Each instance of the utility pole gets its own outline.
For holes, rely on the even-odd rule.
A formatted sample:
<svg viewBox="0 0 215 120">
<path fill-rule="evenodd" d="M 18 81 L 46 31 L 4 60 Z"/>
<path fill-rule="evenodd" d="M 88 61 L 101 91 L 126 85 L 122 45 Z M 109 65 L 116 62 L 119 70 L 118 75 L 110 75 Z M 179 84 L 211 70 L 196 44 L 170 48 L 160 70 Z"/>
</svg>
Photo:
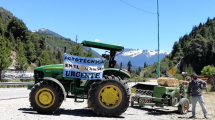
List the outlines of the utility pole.
<svg viewBox="0 0 215 120">
<path fill-rule="evenodd" d="M 78 40 L 77 38 L 77 34 L 76 36 L 76 44 Z"/>
<path fill-rule="evenodd" d="M 157 70 L 158 68 L 157 72 L 158 70 L 158 79 L 160 76 L 160 66 L 159 53 L 160 50 L 159 45 L 160 44 L 159 41 L 159 5 L 158 0 L 157 1 L 157 13 L 158 27 L 158 65 Z"/>
</svg>

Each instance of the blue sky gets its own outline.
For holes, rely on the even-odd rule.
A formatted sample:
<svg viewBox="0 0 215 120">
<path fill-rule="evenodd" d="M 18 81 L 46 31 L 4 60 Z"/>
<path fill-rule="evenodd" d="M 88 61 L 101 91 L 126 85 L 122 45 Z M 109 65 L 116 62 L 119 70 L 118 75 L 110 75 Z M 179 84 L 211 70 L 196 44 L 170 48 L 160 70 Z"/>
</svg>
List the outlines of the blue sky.
<svg viewBox="0 0 215 120">
<path fill-rule="evenodd" d="M 23 20 L 29 30 L 33 30 L 42 28 L 46 28 L 55 32 L 67 38 L 74 40 L 76 35 L 78 35 L 78 42 L 85 40 L 99 40 L 106 43 L 121 45 L 127 48 L 154 50 L 158 49 L 158 36 L 157 7 L 157 0 L 123 0 L 123 2 L 121 0 L 53 0 L 6 0 L 0 0 L 0 6 L 12 12 L 17 17 Z M 213 19 L 215 16 L 215 0 L 159 0 L 159 11 L 160 15 L 159 19 L 160 27 L 159 29 L 160 33 L 160 50 L 162 51 L 171 52 L 174 42 L 179 40 L 179 38 L 186 34 L 190 33 L 194 25 L 199 25 L 200 22 L 205 23 L 208 17 Z M 147 13 L 143 11 L 148 11 L 156 14 Z M 100 53 L 104 53 L 104 51 L 97 51 Z M 128 3 L 133 6 L 124 3 Z"/>
</svg>

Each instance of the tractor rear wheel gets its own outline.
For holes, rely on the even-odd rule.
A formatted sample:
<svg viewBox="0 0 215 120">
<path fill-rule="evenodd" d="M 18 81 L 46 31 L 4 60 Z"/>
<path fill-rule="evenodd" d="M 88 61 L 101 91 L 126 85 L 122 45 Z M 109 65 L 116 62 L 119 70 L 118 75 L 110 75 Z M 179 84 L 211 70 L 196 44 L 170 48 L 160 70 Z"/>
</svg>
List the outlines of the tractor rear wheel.
<svg viewBox="0 0 215 120">
<path fill-rule="evenodd" d="M 89 94 L 89 103 L 93 111 L 99 115 L 104 116 L 112 117 L 116 117 L 120 115 L 127 110 L 127 109 L 129 105 L 129 99 L 130 97 L 129 88 L 126 81 L 119 78 L 115 76 L 106 76 L 108 75 L 104 76 L 102 81 L 98 82 L 96 82 L 92 84 L 88 94 Z"/>
<path fill-rule="evenodd" d="M 41 81 L 36 84 L 35 85 L 32 89 L 30 93 L 30 98 L 29 98 L 31 106 L 35 110 L 39 113 L 44 114 L 50 114 L 55 112 L 61 105 L 63 101 L 63 95 L 62 91 L 58 85 L 50 81 Z"/>
</svg>

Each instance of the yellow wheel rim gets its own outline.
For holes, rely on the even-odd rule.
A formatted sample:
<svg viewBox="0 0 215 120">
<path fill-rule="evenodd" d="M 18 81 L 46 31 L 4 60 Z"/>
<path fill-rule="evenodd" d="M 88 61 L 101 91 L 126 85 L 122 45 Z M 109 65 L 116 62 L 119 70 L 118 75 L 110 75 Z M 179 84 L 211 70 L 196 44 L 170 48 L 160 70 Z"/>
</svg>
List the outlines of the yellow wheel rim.
<svg viewBox="0 0 215 120">
<path fill-rule="evenodd" d="M 100 91 L 98 97 L 100 104 L 104 107 L 108 109 L 112 109 L 115 108 L 121 103 L 122 99 L 122 95 L 121 91 L 117 86 L 113 85 L 107 85 L 103 87 Z"/>
<path fill-rule="evenodd" d="M 189 109 L 189 103 L 187 102 L 185 102 L 183 108 L 183 112 L 187 112 Z"/>
<path fill-rule="evenodd" d="M 55 101 L 55 97 L 53 92 L 51 92 L 53 91 L 47 88 L 42 88 L 44 89 L 41 89 L 36 93 L 35 100 L 38 106 L 40 106 L 42 108 L 48 108 L 53 105 L 54 101 Z"/>
</svg>

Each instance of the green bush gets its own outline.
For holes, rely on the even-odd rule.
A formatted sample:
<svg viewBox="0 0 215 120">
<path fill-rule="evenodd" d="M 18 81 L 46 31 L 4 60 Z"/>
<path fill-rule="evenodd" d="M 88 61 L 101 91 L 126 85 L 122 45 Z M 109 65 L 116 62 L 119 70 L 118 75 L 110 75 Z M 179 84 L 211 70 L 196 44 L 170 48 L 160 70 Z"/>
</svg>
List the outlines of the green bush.
<svg viewBox="0 0 215 120">
<path fill-rule="evenodd" d="M 184 79 L 182 75 L 177 73 L 176 73 L 174 77 L 175 78 L 179 80 L 183 80 Z"/>
<path fill-rule="evenodd" d="M 136 76 L 136 77 L 129 78 L 128 81 L 131 82 L 136 82 L 134 81 L 139 82 L 145 82 L 146 81 L 145 77 L 140 76 Z"/>
<path fill-rule="evenodd" d="M 195 73 L 192 67 L 190 66 L 188 66 L 185 71 L 185 73 L 186 71 L 188 75 Z"/>
<path fill-rule="evenodd" d="M 151 71 L 147 71 L 144 73 L 144 77 L 147 78 L 155 78 L 156 76 L 156 74 Z"/>
<path fill-rule="evenodd" d="M 212 75 L 212 73 L 215 73 L 215 68 L 210 66 L 209 64 L 208 66 L 206 66 L 202 69 L 201 74 L 204 75 Z"/>
</svg>

